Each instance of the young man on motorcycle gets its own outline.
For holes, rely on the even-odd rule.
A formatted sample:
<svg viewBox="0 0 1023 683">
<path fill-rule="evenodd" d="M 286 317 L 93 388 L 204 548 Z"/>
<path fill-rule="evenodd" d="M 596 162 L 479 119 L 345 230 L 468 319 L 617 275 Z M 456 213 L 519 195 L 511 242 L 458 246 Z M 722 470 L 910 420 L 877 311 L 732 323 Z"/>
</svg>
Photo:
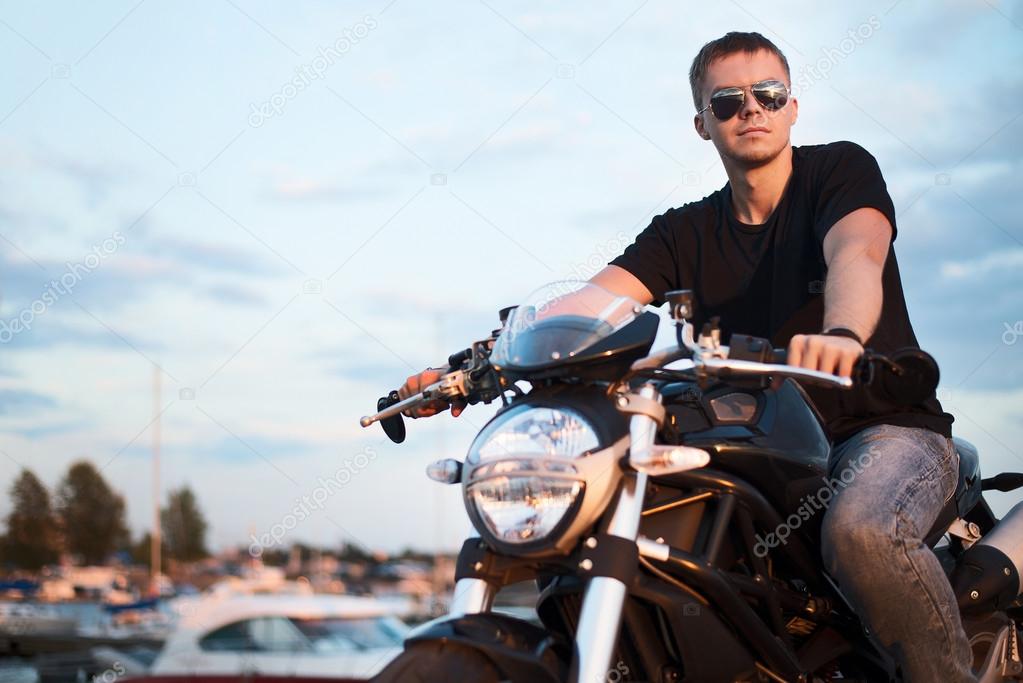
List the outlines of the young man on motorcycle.
<svg viewBox="0 0 1023 683">
<path fill-rule="evenodd" d="M 849 377 L 866 344 L 883 353 L 918 345 L 909 320 L 892 243 L 896 235 L 894 207 L 874 157 L 851 142 L 793 147 L 789 135 L 798 115 L 798 103 L 791 95 L 788 62 L 779 49 L 759 33 L 730 33 L 704 46 L 694 61 L 689 75 L 697 112 L 693 121 L 698 136 L 715 144 L 729 179 L 724 187 L 701 200 L 659 215 L 626 251 L 590 281 L 645 304 L 654 303 L 668 290 L 689 289 L 696 293 L 696 324 L 720 315 L 723 340 L 733 330 L 768 338 L 777 347 L 787 347 L 789 364 Z M 835 444 L 828 468 L 834 477 L 869 450 L 871 465 L 859 470 L 831 502 L 822 525 L 822 548 L 829 571 L 878 640 L 898 661 L 910 681 L 972 681 L 970 649 L 950 585 L 934 553 L 922 542 L 958 483 L 958 457 L 951 439 L 951 418 L 933 397 L 910 409 L 885 403 L 862 387 L 843 392 L 806 388 L 825 420 Z M 441 371 L 429 370 L 410 378 L 398 392 L 403 399 L 436 380 Z M 418 410 L 416 417 L 434 414 L 439 407 Z"/>
</svg>

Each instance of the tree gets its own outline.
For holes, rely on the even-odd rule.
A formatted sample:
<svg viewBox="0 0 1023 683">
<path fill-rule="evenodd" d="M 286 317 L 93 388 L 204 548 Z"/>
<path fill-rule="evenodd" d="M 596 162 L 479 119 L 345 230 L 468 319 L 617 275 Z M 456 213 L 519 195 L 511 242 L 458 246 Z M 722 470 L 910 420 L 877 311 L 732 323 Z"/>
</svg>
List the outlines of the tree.
<svg viewBox="0 0 1023 683">
<path fill-rule="evenodd" d="M 66 541 L 67 549 L 87 564 L 102 564 L 113 551 L 126 545 L 129 533 L 125 523 L 125 500 L 110 488 L 98 470 L 88 461 L 79 461 L 71 465 L 57 492 L 59 516 Z"/>
<path fill-rule="evenodd" d="M 151 547 L 152 549 L 152 537 L 150 532 L 146 532 L 139 540 L 130 546 L 129 553 L 131 560 L 134 564 L 147 566 L 151 568 L 152 562 Z M 166 543 L 161 543 L 161 555 L 166 557 L 167 549 Z"/>
<path fill-rule="evenodd" d="M 187 485 L 178 490 L 169 492 L 168 506 L 161 511 L 161 523 L 165 543 L 170 557 L 185 562 L 199 560 L 209 555 L 205 545 L 206 533 L 208 526 L 203 515 L 198 506 L 195 495 Z"/>
<path fill-rule="evenodd" d="M 12 485 L 10 491 L 12 510 L 6 519 L 7 533 L 3 540 L 5 559 L 18 567 L 34 571 L 48 564 L 56 562 L 59 556 L 59 539 L 57 521 L 51 506 L 50 496 L 45 487 L 31 471 L 23 469 L 17 480 Z"/>
</svg>

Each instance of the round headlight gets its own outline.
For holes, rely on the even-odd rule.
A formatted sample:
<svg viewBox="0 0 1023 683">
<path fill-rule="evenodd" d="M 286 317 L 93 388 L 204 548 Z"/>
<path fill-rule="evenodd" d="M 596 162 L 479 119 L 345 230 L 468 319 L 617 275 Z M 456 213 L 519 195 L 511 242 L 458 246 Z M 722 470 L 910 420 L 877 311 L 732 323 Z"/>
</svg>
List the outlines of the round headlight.
<svg viewBox="0 0 1023 683">
<path fill-rule="evenodd" d="M 577 413 L 568 409 L 524 405 L 509 410 L 495 419 L 477 436 L 466 459 L 465 502 L 481 533 L 508 544 L 524 544 L 543 541 L 575 510 L 584 490 L 584 479 L 571 462 L 582 455 L 600 448 L 599 438 L 592 426 Z"/>
<path fill-rule="evenodd" d="M 582 488 L 581 481 L 537 476 L 496 476 L 471 484 L 468 488 L 468 496 L 488 531 L 498 540 L 515 544 L 525 543 L 545 538 L 562 520 L 576 501 Z"/>
<path fill-rule="evenodd" d="M 524 405 L 509 410 L 495 419 L 479 433 L 469 450 L 467 462 L 473 464 L 510 457 L 539 456 L 574 458 L 599 447 L 599 439 L 593 428 L 576 412 L 563 408 L 536 407 Z"/>
</svg>

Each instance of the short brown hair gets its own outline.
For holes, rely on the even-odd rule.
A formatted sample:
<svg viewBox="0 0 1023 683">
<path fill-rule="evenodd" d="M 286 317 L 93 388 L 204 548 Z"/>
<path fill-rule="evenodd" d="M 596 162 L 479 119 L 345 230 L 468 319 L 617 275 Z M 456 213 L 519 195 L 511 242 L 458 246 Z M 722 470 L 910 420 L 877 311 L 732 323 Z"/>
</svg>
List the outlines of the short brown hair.
<svg viewBox="0 0 1023 683">
<path fill-rule="evenodd" d="M 751 55 L 760 50 L 764 50 L 776 55 L 784 67 L 786 79 L 791 80 L 789 66 L 786 58 L 779 48 L 771 41 L 759 33 L 755 32 L 729 32 L 722 37 L 706 43 L 695 57 L 690 70 L 689 77 L 695 106 L 697 110 L 702 109 L 701 92 L 709 66 L 715 60 L 735 53 L 742 52 Z"/>
</svg>

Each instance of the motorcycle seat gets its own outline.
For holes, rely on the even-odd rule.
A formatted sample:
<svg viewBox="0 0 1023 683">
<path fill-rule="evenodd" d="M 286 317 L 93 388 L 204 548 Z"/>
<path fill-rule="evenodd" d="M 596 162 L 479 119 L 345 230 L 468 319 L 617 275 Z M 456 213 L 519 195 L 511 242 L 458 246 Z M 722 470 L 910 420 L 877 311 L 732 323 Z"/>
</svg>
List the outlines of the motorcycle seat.
<svg viewBox="0 0 1023 683">
<path fill-rule="evenodd" d="M 981 500 L 982 490 L 978 452 L 975 446 L 969 442 L 958 437 L 953 437 L 954 445 L 959 456 L 959 476 L 955 493 L 945 505 L 925 539 L 927 546 L 932 547 L 939 541 L 953 521 L 959 517 L 964 517 Z"/>
</svg>

